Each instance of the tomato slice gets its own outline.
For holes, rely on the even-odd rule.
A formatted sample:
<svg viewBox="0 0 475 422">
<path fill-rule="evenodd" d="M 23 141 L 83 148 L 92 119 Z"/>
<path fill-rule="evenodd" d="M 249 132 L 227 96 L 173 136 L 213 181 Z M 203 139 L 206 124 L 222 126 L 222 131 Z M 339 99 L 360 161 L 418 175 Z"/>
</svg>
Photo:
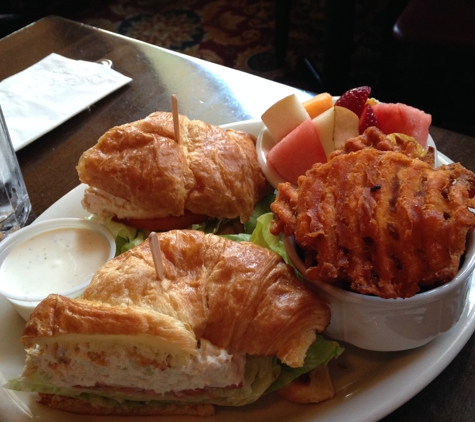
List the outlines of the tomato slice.
<svg viewBox="0 0 475 422">
<path fill-rule="evenodd" d="M 116 219 L 114 220 L 136 228 L 151 231 L 167 231 L 177 229 L 185 229 L 194 224 L 201 224 L 209 218 L 208 216 L 200 214 L 196 214 L 186 211 L 184 215 L 180 216 L 169 216 L 161 218 L 151 219 Z"/>
</svg>

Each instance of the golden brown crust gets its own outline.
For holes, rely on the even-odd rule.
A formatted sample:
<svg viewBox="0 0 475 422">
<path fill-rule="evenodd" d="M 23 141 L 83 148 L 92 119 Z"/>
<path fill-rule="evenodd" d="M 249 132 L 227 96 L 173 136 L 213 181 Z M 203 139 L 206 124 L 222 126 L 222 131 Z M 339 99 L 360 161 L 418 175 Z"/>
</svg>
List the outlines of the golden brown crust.
<svg viewBox="0 0 475 422">
<path fill-rule="evenodd" d="M 290 366 L 301 366 L 308 347 L 315 338 L 315 331 L 322 332 L 329 323 L 330 313 L 328 306 L 300 283 L 293 271 L 276 253 L 248 242 L 234 242 L 215 235 L 186 230 L 160 233 L 159 238 L 165 275 L 161 282 L 156 279 L 148 241 L 104 265 L 84 293 L 84 299 L 118 305 L 127 303 L 156 310 L 177 318 L 193 331 L 198 339 L 204 337 L 217 346 L 232 351 L 239 351 L 259 355 L 276 355 Z"/>
<path fill-rule="evenodd" d="M 431 146 L 427 151 L 412 137 L 402 134 L 397 133 L 389 134 L 385 134 L 376 127 L 372 126 L 365 130 L 362 135 L 346 140 L 342 148 L 334 151 L 330 154 L 329 159 L 330 160 L 337 156 L 354 152 L 370 147 L 374 148 L 380 151 L 388 151 L 399 152 L 410 158 L 416 158 L 427 163 L 433 167 L 435 163 L 435 151 Z"/>
<path fill-rule="evenodd" d="M 77 167 L 79 177 L 82 182 L 130 203 L 132 209 L 138 208 L 146 214 L 138 217 L 162 217 L 168 215 L 180 215 L 183 211 L 188 190 L 195 184 L 194 177 L 187 164 L 184 150 L 173 138 L 173 124 L 170 113 L 162 113 L 150 118 L 112 128 L 99 139 L 96 145 L 82 154 Z M 183 116 L 179 120 L 186 126 L 190 120 Z"/>
<path fill-rule="evenodd" d="M 151 311 L 145 308 L 112 306 L 97 302 L 77 301 L 60 295 L 52 294 L 42 301 L 32 313 L 25 327 L 21 341 L 26 346 L 31 346 L 39 338 L 55 337 L 66 334 L 71 335 L 87 334 L 92 336 L 109 335 L 132 336 L 150 336 L 162 339 L 189 353 L 193 353 L 196 347 L 196 339 L 193 333 L 186 329 L 181 321 L 164 314 Z"/>
<path fill-rule="evenodd" d="M 171 215 L 180 217 L 186 210 L 216 218 L 240 218 L 243 222 L 249 219 L 256 203 L 265 193 L 267 184 L 257 160 L 254 136 L 240 131 L 226 130 L 197 120 L 191 121 L 185 116 L 180 115 L 181 142 L 176 142 L 174 135 L 172 113 L 155 112 L 144 119 L 110 129 L 99 139 L 97 144 L 82 155 L 77 166 L 78 175 L 82 182 L 94 188 L 87 192 L 83 203 L 88 210 L 101 216 L 115 215 L 121 218 L 159 218 Z"/>
<path fill-rule="evenodd" d="M 317 164 L 299 179 L 298 190 L 282 185 L 277 200 L 271 206 L 276 218 L 271 230 L 275 234 L 281 232 L 295 234 L 296 243 L 305 250 L 306 275 L 308 279 L 343 285 L 349 284 L 352 290 L 385 298 L 410 297 L 422 289 L 435 287 L 452 280 L 458 270 L 461 257 L 464 252 L 467 232 L 475 227 L 475 214 L 468 209 L 475 206 L 475 175 L 458 164 L 436 168 L 418 159 L 412 159 L 401 153 L 366 148 L 353 152 L 336 156 L 325 164 Z"/>
<path fill-rule="evenodd" d="M 141 405 L 125 407 L 107 407 L 93 404 L 82 400 L 78 398 L 40 393 L 38 402 L 53 409 L 66 411 L 74 413 L 90 415 L 131 416 L 163 416 L 182 415 L 207 417 L 215 415 L 215 409 L 213 405 L 207 404 L 185 404 L 181 405 L 173 404 L 169 404 Z"/>
<path fill-rule="evenodd" d="M 197 231 L 176 231 L 159 234 L 160 245 L 165 276 L 161 281 L 157 279 L 148 241 L 108 262 L 98 271 L 80 301 L 76 301 L 69 313 L 53 311 L 40 316 L 41 305 L 26 327 L 23 341 L 33 341 L 36 336 L 59 332 L 64 333 L 75 332 L 107 334 L 107 330 L 114 334 L 123 329 L 123 324 L 114 325 L 118 313 L 140 310 L 160 315 L 163 320 L 167 318 L 175 319 L 199 340 L 202 336 L 215 345 L 231 352 L 241 352 L 265 356 L 276 355 L 289 366 L 301 366 L 308 347 L 315 340 L 315 332 L 322 332 L 330 322 L 330 311 L 328 306 L 298 280 L 293 271 L 276 253 L 251 243 L 231 241 L 218 236 Z M 100 303 L 97 313 L 90 308 Z"/>
</svg>

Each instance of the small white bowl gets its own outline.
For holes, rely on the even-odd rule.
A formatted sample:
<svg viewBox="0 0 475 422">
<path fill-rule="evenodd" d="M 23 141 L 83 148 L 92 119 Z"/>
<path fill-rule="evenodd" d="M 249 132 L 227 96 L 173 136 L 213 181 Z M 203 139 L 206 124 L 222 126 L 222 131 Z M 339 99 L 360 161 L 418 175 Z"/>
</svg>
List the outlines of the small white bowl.
<svg viewBox="0 0 475 422">
<path fill-rule="evenodd" d="M 27 321 L 34 307 L 50 293 L 55 293 L 74 298 L 80 296 L 90 282 L 96 271 L 107 261 L 115 257 L 116 247 L 114 238 L 106 228 L 94 222 L 80 218 L 62 218 L 34 223 L 21 229 L 0 242 L 0 294 L 6 297 L 21 316 Z"/>
<path fill-rule="evenodd" d="M 467 236 L 467 248 L 461 268 L 454 279 L 447 284 L 405 299 L 384 299 L 343 290 L 330 284 L 321 282 L 309 282 L 330 305 L 332 314 L 331 323 L 324 333 L 333 339 L 349 343 L 363 349 L 375 351 L 399 351 L 420 347 L 451 328 L 459 319 L 465 306 L 475 264 L 475 236 L 472 230 Z M 306 268 L 296 250 L 294 237 L 284 237 L 283 240 L 291 262 L 300 274 L 305 275 Z"/>
</svg>

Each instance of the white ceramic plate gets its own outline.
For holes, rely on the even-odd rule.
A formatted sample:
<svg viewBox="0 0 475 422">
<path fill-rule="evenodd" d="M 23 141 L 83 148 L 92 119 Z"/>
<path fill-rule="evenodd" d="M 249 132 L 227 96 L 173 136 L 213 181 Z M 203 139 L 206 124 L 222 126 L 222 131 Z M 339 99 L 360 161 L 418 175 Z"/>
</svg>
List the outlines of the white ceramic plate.
<svg viewBox="0 0 475 422">
<path fill-rule="evenodd" d="M 379 420 L 406 402 L 433 380 L 456 356 L 475 330 L 475 288 L 471 286 L 465 309 L 460 320 L 452 329 L 421 348 L 403 352 L 368 352 L 345 344 L 346 350 L 330 367 L 337 394 L 332 400 L 316 405 L 299 405 L 288 402 L 273 394 L 263 398 L 253 405 L 237 408 L 218 408 L 215 416 L 205 420 L 212 422 L 273 422 L 277 420 L 309 422 L 339 422 L 347 420 L 354 422 L 370 422 Z M 155 421 L 161 418 L 135 417 L 100 417 L 76 415 L 48 409 L 36 403 L 36 394 L 15 392 L 0 388 L 0 421 L 25 422 L 33 420 L 40 422 L 58 422 L 66 420 L 73 422 L 104 422 Z M 18 341 L 25 323 L 5 298 L 0 296 L 0 318 L 2 325 L 0 332 L 0 385 L 21 373 L 25 356 L 22 346 Z M 80 217 L 86 215 L 80 204 L 84 187 L 78 186 L 41 215 L 37 221 L 61 217 Z M 231 124 L 224 127 L 247 131 L 257 135 L 263 126 L 259 120 Z M 175 422 L 204 420 L 200 418 L 173 417 Z M 438 154 L 442 162 L 449 162 L 448 157 Z"/>
</svg>

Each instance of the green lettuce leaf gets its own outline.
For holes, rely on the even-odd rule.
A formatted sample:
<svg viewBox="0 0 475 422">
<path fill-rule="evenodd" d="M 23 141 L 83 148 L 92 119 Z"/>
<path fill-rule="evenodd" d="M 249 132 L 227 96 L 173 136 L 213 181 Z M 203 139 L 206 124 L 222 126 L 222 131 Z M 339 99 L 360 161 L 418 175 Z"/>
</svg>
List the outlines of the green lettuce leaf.
<svg viewBox="0 0 475 422">
<path fill-rule="evenodd" d="M 117 256 L 138 245 L 148 238 L 150 231 L 143 230 L 132 227 L 125 224 L 114 221 L 109 219 L 100 223 L 112 234 L 115 239 L 116 245 L 116 256 Z M 96 215 L 92 215 L 87 218 L 93 221 L 97 221 Z"/>
<path fill-rule="evenodd" d="M 275 194 L 271 194 L 264 197 L 257 203 L 249 220 L 244 225 L 244 229 L 243 233 L 230 235 L 224 235 L 232 240 L 241 241 L 248 240 L 249 236 L 256 228 L 258 217 L 271 211 L 270 206 L 275 200 L 276 196 Z M 206 233 L 218 233 L 220 228 L 231 222 L 237 220 L 223 219 L 216 219 L 212 220 L 209 220 L 200 225 L 193 225 L 192 229 L 202 231 Z"/>
<path fill-rule="evenodd" d="M 267 389 L 266 393 L 268 393 L 279 389 L 305 373 L 309 372 L 320 365 L 327 365 L 329 361 L 339 356 L 344 350 L 337 342 L 325 339 L 322 335 L 317 335 L 316 339 L 308 349 L 303 366 L 298 368 L 293 368 L 281 363 L 281 373 L 274 383 Z"/>
<path fill-rule="evenodd" d="M 287 254 L 283 243 L 279 236 L 275 236 L 270 233 L 270 227 L 274 218 L 273 213 L 269 212 L 260 216 L 257 220 L 257 224 L 255 229 L 250 238 L 250 241 L 273 251 L 282 256 L 285 262 L 289 263 L 289 259 Z"/>
<path fill-rule="evenodd" d="M 245 233 L 229 235 L 224 235 L 222 236 L 235 241 L 249 241 L 263 247 L 271 250 L 282 256 L 282 257 L 286 263 L 290 264 L 290 260 L 286 251 L 283 243 L 279 236 L 275 236 L 269 232 L 273 219 L 273 212 L 268 212 L 261 215 L 256 219 L 256 224 L 252 234 Z"/>
<path fill-rule="evenodd" d="M 258 224 L 258 218 L 263 215 L 271 212 L 270 205 L 274 202 L 276 198 L 276 194 L 270 194 L 261 199 L 256 205 L 249 221 L 244 224 L 245 233 L 252 234 L 256 228 Z"/>
</svg>

